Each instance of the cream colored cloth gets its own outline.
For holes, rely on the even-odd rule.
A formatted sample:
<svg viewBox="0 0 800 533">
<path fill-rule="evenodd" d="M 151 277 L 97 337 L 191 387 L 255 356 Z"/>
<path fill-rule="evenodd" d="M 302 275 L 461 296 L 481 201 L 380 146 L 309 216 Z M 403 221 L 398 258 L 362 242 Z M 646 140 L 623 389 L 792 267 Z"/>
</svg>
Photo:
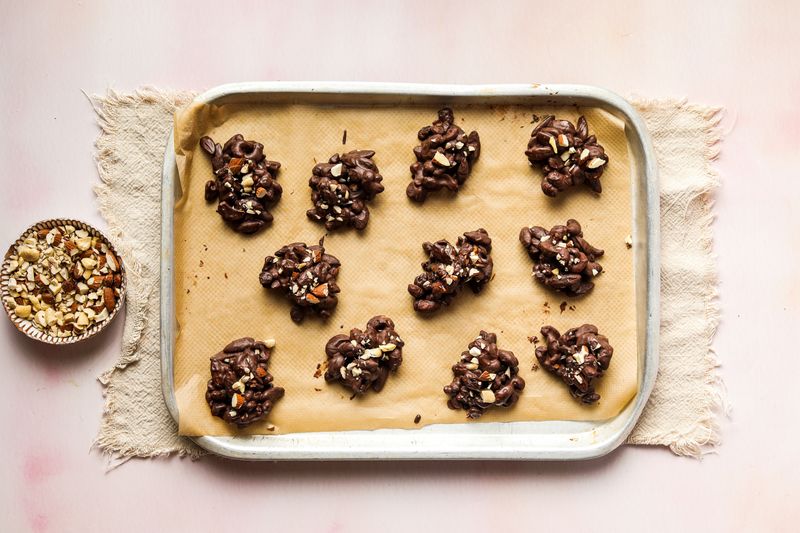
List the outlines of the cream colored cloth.
<svg viewBox="0 0 800 533">
<path fill-rule="evenodd" d="M 711 194 L 719 181 L 710 163 L 718 153 L 718 109 L 691 105 L 678 101 L 633 101 L 649 127 L 656 150 L 661 174 L 662 258 L 662 319 L 659 375 L 653 394 L 638 425 L 629 438 L 628 443 L 670 446 L 676 454 L 696 456 L 718 443 L 717 409 L 722 399 L 716 360 L 710 346 L 718 319 L 715 297 L 717 280 L 711 246 Z M 121 356 L 115 367 L 99 377 L 105 388 L 106 403 L 96 444 L 115 464 L 131 457 L 149 457 L 173 453 L 196 457 L 203 452 L 188 439 L 177 436 L 177 428 L 161 398 L 159 339 L 160 191 L 162 161 L 167 136 L 172 126 L 173 112 L 192 98 L 192 93 L 144 88 L 126 95 L 112 91 L 92 98 L 102 132 L 97 142 L 97 163 L 102 182 L 96 189 L 101 211 L 130 271 L 127 311 Z"/>
</svg>

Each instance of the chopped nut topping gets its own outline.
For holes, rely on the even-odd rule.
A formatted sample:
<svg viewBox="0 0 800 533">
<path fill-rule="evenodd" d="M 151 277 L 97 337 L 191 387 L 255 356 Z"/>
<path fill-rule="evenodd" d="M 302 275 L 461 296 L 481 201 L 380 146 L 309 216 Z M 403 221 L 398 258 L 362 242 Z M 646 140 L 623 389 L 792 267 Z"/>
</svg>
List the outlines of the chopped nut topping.
<svg viewBox="0 0 800 533">
<path fill-rule="evenodd" d="M 578 351 L 573 354 L 573 358 L 579 363 L 577 364 L 583 364 L 585 359 L 585 354 L 586 356 L 588 352 L 585 345 L 582 345 L 579 351 Z"/>
<path fill-rule="evenodd" d="M 496 397 L 494 393 L 491 389 L 481 389 L 481 400 L 485 403 L 493 404 L 496 400 Z"/>
<path fill-rule="evenodd" d="M 379 347 L 377 348 L 373 348 L 366 351 L 372 356 L 370 357 L 375 358 L 382 358 L 383 356 L 384 351 Z"/>
<path fill-rule="evenodd" d="M 594 158 L 586 165 L 591 169 L 595 169 L 600 167 L 606 163 L 606 160 L 605 160 L 601 158 Z"/>
<path fill-rule="evenodd" d="M 441 165 L 441 166 L 448 167 L 450 166 L 450 162 L 446 156 L 442 153 L 437 151 L 433 156 L 433 160 Z"/>
</svg>

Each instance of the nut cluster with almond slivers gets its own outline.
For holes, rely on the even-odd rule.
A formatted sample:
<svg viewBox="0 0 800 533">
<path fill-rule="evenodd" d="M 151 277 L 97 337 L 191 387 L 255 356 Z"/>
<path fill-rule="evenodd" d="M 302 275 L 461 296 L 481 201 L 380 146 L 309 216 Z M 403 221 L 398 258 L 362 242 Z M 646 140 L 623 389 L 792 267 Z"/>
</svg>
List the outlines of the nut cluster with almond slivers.
<svg viewBox="0 0 800 533">
<path fill-rule="evenodd" d="M 15 316 L 29 321 L 39 330 L 55 337 L 70 337 L 79 335 L 94 325 L 106 321 L 111 315 L 118 301 L 122 284 L 122 267 L 119 259 L 101 237 L 86 230 L 66 224 L 32 231 L 24 239 L 22 244 L 10 250 L 6 257 L 5 268 L 9 275 L 5 305 Z"/>
<path fill-rule="evenodd" d="M 545 326 L 540 330 L 544 344 L 536 349 L 536 357 L 543 368 L 559 377 L 567 385 L 572 396 L 584 404 L 593 404 L 601 398 L 595 391 L 595 382 L 608 370 L 613 351 L 606 337 L 599 334 L 597 326 L 585 324 L 577 328 L 570 329 L 562 335 L 553 326 Z"/>
<path fill-rule="evenodd" d="M 421 144 L 413 149 L 417 161 L 410 166 L 412 180 L 407 187 L 406 194 L 413 201 L 424 202 L 429 193 L 442 189 L 457 192 L 467 179 L 475 162 L 480 156 L 480 139 L 476 130 L 466 134 L 455 122 L 452 109 L 445 107 L 438 111 L 438 120 L 419 130 L 418 135 Z"/>
<path fill-rule="evenodd" d="M 402 350 L 404 343 L 395 330 L 394 322 L 388 316 L 378 315 L 369 320 L 364 331 L 354 327 L 348 335 L 340 334 L 333 337 L 326 344 L 327 367 L 324 379 L 329 382 L 338 382 L 358 396 L 371 389 L 379 393 L 383 388 L 391 372 L 395 372 L 402 363 Z"/>
<path fill-rule="evenodd" d="M 315 314 L 323 318 L 329 317 L 338 303 L 336 294 L 341 291 L 336 281 L 341 263 L 337 258 L 325 253 L 322 238 L 318 245 L 308 246 L 300 241 L 282 247 L 272 256 L 266 257 L 259 279 L 263 287 L 282 292 L 293 304 L 290 314 L 293 321 L 300 323 L 307 314 Z"/>
<path fill-rule="evenodd" d="M 481 331 L 479 336 L 468 345 L 468 349 L 461 354 L 460 361 L 452 367 L 454 379 L 443 391 L 449 396 L 448 407 L 452 409 L 463 409 L 467 411 L 467 418 L 477 419 L 488 409 L 494 406 L 510 407 L 518 400 L 520 393 L 525 388 L 525 381 L 518 374 L 519 361 L 512 352 L 498 348 L 496 334 Z"/>
<path fill-rule="evenodd" d="M 376 152 L 369 150 L 355 150 L 340 155 L 335 153 L 328 162 L 315 165 L 309 183 L 312 193 L 311 199 L 314 207 L 306 212 L 308 218 L 317 222 L 323 222 L 327 231 L 349 226 L 361 231 L 367 226 L 370 214 L 367 203 L 384 190 L 380 173 L 372 158 Z"/>
<path fill-rule="evenodd" d="M 272 350 L 275 346 L 275 340 L 269 339 L 263 342 L 246 337 L 230 342 L 223 351 L 210 358 L 211 378 L 208 382 L 205 397 L 213 415 L 221 418 L 226 422 L 243 427 L 265 418 L 272 409 L 276 401 L 284 396 L 284 389 L 273 385 L 273 376 L 267 370 Z"/>
<path fill-rule="evenodd" d="M 586 294 L 594 288 L 594 280 L 603 270 L 597 259 L 604 254 L 603 250 L 592 246 L 584 239 L 581 226 L 576 220 L 570 218 L 565 225 L 556 225 L 548 231 L 539 226 L 523 227 L 520 232 L 519 239 L 531 258 L 535 261 L 533 276 L 540 283 L 554 290 L 573 296 Z"/>
<path fill-rule="evenodd" d="M 205 198 L 207 202 L 218 201 L 217 211 L 226 224 L 238 232 L 248 234 L 257 232 L 274 219 L 268 209 L 281 198 L 282 189 L 275 179 L 281 163 L 267 160 L 263 152 L 264 146 L 258 142 L 245 140 L 241 134 L 236 134 L 223 145 L 216 143 L 208 136 L 200 139 L 200 147 L 210 156 L 215 178 L 205 184 Z"/>
<path fill-rule="evenodd" d="M 480 292 L 492 278 L 493 262 L 491 257 L 492 241 L 485 229 L 481 228 L 475 231 L 465 233 L 458 238 L 456 246 L 445 240 L 440 240 L 433 243 L 427 242 L 423 243 L 423 249 L 429 257 L 426 262 L 422 263 L 423 273 L 417 276 L 412 284 L 408 284 L 408 291 L 414 298 L 413 308 L 420 313 L 432 312 L 450 304 L 463 287 L 468 287 L 476 294 Z"/>
<path fill-rule="evenodd" d="M 582 116 L 578 119 L 576 128 L 569 120 L 556 119 L 552 114 L 543 118 L 533 130 L 525 153 L 532 165 L 541 167 L 544 175 L 540 184 L 545 195 L 555 197 L 559 193 L 573 186 L 585 184 L 596 193 L 601 193 L 602 189 L 600 179 L 609 160 L 602 145 L 598 143 L 595 135 L 589 135 L 587 120 Z"/>
</svg>

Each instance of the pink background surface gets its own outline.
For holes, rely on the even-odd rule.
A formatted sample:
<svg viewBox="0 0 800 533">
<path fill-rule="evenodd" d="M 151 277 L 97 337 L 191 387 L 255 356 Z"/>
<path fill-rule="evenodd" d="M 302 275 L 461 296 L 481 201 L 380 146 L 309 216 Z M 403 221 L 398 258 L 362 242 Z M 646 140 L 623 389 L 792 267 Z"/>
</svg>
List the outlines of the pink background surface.
<svg viewBox="0 0 800 533">
<path fill-rule="evenodd" d="M 91 188 L 98 181 L 92 158 L 96 119 L 84 94 L 143 85 L 200 89 L 231 81 L 321 79 L 460 83 L 573 82 L 604 86 L 625 95 L 676 96 L 727 107 L 723 152 L 718 164 L 724 183 L 717 196 L 715 248 L 720 260 L 722 322 L 715 344 L 734 411 L 724 423 L 724 446 L 701 461 L 674 457 L 665 449 L 626 447 L 597 461 L 570 464 L 498 463 L 245 464 L 216 459 L 133 461 L 106 475 L 102 456 L 90 449 L 103 404 L 96 376 L 116 361 L 123 323 L 118 319 L 103 335 L 77 347 L 52 351 L 16 333 L 4 319 L 0 332 L 3 359 L 0 452 L 0 530 L 9 531 L 174 530 L 187 525 L 200 532 L 260 522 L 267 528 L 334 532 L 419 529 L 439 527 L 492 530 L 504 518 L 543 531 L 594 524 L 592 531 L 680 530 L 701 527 L 713 531 L 792 530 L 800 520 L 797 481 L 796 379 L 791 361 L 798 349 L 783 331 L 798 327 L 800 294 L 797 240 L 800 69 L 797 64 L 799 3 L 793 2 L 613 2 L 395 2 L 382 7 L 361 2 L 230 3 L 229 11 L 220 11 L 221 2 L 196 1 L 137 8 L 134 2 L 0 2 L 0 163 L 2 167 L 0 242 L 9 243 L 31 222 L 56 216 L 75 216 L 103 227 Z M 771 251 L 767 257 L 753 252 L 763 246 Z M 759 341 L 763 333 L 777 344 Z"/>
</svg>

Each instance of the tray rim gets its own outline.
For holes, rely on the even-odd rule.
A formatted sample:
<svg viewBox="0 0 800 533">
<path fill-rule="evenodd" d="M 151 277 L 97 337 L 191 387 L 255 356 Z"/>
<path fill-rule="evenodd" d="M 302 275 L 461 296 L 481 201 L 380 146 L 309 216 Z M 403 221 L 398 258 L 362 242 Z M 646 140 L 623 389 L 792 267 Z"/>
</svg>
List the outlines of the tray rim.
<svg viewBox="0 0 800 533">
<path fill-rule="evenodd" d="M 576 460 L 596 458 L 608 454 L 622 444 L 638 420 L 654 386 L 658 368 L 658 345 L 660 321 L 660 208 L 656 157 L 643 120 L 629 103 L 617 94 L 600 87 L 570 84 L 494 84 L 472 85 L 360 82 L 245 82 L 220 85 L 197 95 L 192 103 L 208 103 L 224 97 L 249 95 L 292 95 L 299 98 L 310 95 L 354 95 L 408 98 L 446 98 L 469 97 L 485 99 L 530 98 L 533 105 L 589 105 L 604 108 L 625 122 L 629 143 L 636 141 L 635 151 L 639 153 L 638 176 L 630 182 L 634 193 L 637 181 L 643 181 L 646 208 L 645 219 L 646 246 L 643 251 L 646 265 L 644 354 L 640 354 L 641 366 L 637 396 L 618 416 L 608 420 L 591 422 L 549 421 L 469 424 L 443 424 L 414 429 L 304 433 L 268 436 L 202 436 L 190 438 L 205 450 L 228 458 L 256 460 L 431 460 L 435 459 L 486 460 Z M 172 358 L 174 322 L 172 263 L 174 185 L 177 171 L 172 130 L 167 140 L 162 171 L 162 229 L 160 283 L 160 329 L 162 393 L 171 416 L 177 423 L 179 414 L 174 395 Z M 470 432 L 468 442 L 461 438 L 456 445 L 447 437 L 468 426 L 492 431 Z M 602 439 L 597 439 L 592 424 L 614 423 L 618 426 Z M 565 438 L 571 434 L 547 431 L 559 425 L 574 427 L 573 437 Z M 535 426 L 546 430 L 532 434 L 515 430 Z M 538 436 L 543 443 L 535 447 L 525 440 L 532 435 Z M 387 442 L 393 438 L 406 443 L 394 448 Z M 271 448 L 263 443 L 279 443 L 283 446 Z M 637 229 L 634 223 L 634 247 Z"/>
</svg>

